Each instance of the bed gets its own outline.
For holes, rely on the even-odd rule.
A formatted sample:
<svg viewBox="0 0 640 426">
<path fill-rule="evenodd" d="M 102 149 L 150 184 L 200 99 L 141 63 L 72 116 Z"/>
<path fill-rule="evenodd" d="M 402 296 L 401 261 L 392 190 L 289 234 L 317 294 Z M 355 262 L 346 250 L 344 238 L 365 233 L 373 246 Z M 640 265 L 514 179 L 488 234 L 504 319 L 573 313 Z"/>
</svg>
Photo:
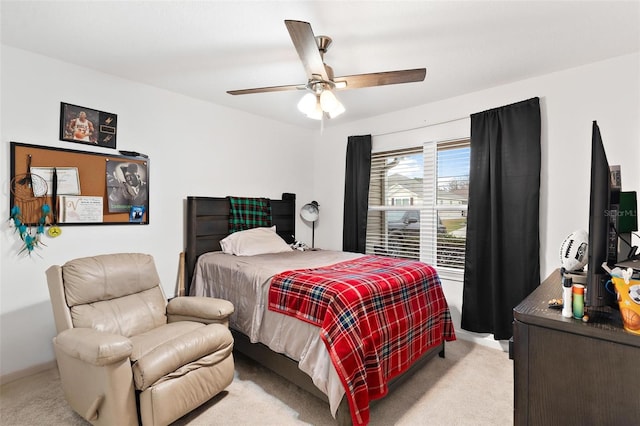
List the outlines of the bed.
<svg viewBox="0 0 640 426">
<path fill-rule="evenodd" d="M 430 340 L 420 342 L 419 354 L 411 358 L 411 365 L 396 366 L 396 373 L 387 375 L 392 379 L 381 384 L 375 398 L 362 402 L 363 384 L 345 374 L 344 367 L 349 361 L 327 343 L 331 338 L 324 327 L 310 319 L 308 315 L 287 313 L 287 306 L 276 306 L 276 284 L 289 283 L 292 277 L 284 274 L 302 274 L 302 270 L 314 275 L 318 271 L 341 273 L 340 268 L 354 268 L 359 271 L 368 268 L 379 268 L 393 259 L 388 258 L 328 250 L 300 251 L 296 250 L 252 256 L 238 256 L 222 253 L 220 243 L 229 233 L 231 203 L 228 197 L 191 197 L 187 198 L 186 215 L 185 285 L 187 295 L 219 297 L 232 301 L 237 309 L 229 323 L 235 339 L 235 350 L 263 365 L 327 402 L 338 424 L 367 424 L 369 417 L 369 403 L 387 393 L 438 353 L 443 358 L 445 341 L 455 339 L 448 308 L 441 291 L 437 274 L 430 278 L 438 286 L 430 286 L 429 292 L 438 292 L 439 303 L 438 314 L 428 319 L 429 327 L 416 334 Z M 269 200 L 271 221 L 278 235 L 287 243 L 294 242 L 296 213 L 295 194 L 284 193 L 281 200 Z M 408 263 L 402 267 L 415 268 L 419 262 Z M 337 331 L 337 336 L 343 336 L 345 329 Z M 345 397 L 345 385 L 351 390 Z M 322 318 L 328 315 L 323 311 Z"/>
</svg>

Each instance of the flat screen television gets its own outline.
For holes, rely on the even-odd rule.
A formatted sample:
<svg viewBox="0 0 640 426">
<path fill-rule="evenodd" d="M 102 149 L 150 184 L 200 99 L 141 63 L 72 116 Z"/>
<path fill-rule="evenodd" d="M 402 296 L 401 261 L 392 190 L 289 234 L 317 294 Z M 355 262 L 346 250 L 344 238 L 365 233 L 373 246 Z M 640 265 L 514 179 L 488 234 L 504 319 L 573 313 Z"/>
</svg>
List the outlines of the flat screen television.
<svg viewBox="0 0 640 426">
<path fill-rule="evenodd" d="M 612 200 L 612 178 L 598 124 L 594 120 L 592 132 L 592 142 L 590 188 L 588 263 L 587 282 L 585 304 L 593 308 L 589 314 L 597 313 L 597 308 L 608 306 L 615 307 L 615 297 L 612 289 L 608 291 L 607 286 L 610 276 L 601 265 L 606 262 L 611 268 L 616 261 L 617 255 L 617 237 L 615 223 L 617 219 L 617 210 Z"/>
</svg>

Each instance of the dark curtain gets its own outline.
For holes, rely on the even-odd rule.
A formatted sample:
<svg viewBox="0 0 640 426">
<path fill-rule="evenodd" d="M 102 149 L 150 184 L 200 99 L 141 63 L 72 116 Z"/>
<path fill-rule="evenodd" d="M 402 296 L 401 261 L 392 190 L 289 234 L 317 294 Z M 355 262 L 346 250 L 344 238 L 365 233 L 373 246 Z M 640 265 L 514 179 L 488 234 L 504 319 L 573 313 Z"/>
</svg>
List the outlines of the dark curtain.
<svg viewBox="0 0 640 426">
<path fill-rule="evenodd" d="M 462 328 L 474 332 L 493 333 L 496 340 L 508 339 L 512 336 L 513 308 L 539 285 L 539 197 L 541 153 L 540 146 L 541 126 L 539 101 L 537 97 L 525 101 L 471 115 L 471 138 L 470 175 L 462 316 Z"/>
<path fill-rule="evenodd" d="M 366 236 L 368 205 L 368 198 L 371 163 L 371 134 L 361 136 L 350 136 L 348 140 L 346 158 L 343 226 L 343 251 L 365 253 L 366 245 Z"/>
</svg>

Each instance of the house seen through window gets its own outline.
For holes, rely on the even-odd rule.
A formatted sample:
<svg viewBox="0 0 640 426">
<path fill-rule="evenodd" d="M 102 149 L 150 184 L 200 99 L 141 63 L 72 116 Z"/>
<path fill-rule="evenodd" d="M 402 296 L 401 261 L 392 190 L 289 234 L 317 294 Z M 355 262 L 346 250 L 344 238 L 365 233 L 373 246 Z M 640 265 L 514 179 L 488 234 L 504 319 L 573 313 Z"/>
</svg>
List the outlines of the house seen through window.
<svg viewBox="0 0 640 426">
<path fill-rule="evenodd" d="M 470 148 L 469 139 L 453 141 L 427 143 L 419 147 L 372 154 L 366 253 L 371 254 L 381 254 L 419 260 L 441 268 L 464 269 L 465 242 L 466 236 Z"/>
</svg>

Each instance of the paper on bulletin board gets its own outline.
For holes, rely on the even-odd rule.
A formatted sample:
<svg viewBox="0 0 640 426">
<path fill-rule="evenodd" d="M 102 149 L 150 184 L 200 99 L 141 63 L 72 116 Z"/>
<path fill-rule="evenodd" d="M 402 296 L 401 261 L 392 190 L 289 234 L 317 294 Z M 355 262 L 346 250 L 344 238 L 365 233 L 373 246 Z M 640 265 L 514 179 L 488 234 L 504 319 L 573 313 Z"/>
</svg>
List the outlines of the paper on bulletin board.
<svg viewBox="0 0 640 426">
<path fill-rule="evenodd" d="M 80 186 L 79 175 L 77 167 L 56 167 L 57 183 L 57 195 L 81 195 Z M 47 184 L 47 195 L 52 195 L 53 181 L 53 173 L 54 167 L 31 167 L 29 172 L 43 178 Z"/>
<path fill-rule="evenodd" d="M 99 223 L 103 222 L 103 198 L 98 196 L 59 196 L 59 202 L 60 210 L 58 219 L 59 223 Z"/>
</svg>

